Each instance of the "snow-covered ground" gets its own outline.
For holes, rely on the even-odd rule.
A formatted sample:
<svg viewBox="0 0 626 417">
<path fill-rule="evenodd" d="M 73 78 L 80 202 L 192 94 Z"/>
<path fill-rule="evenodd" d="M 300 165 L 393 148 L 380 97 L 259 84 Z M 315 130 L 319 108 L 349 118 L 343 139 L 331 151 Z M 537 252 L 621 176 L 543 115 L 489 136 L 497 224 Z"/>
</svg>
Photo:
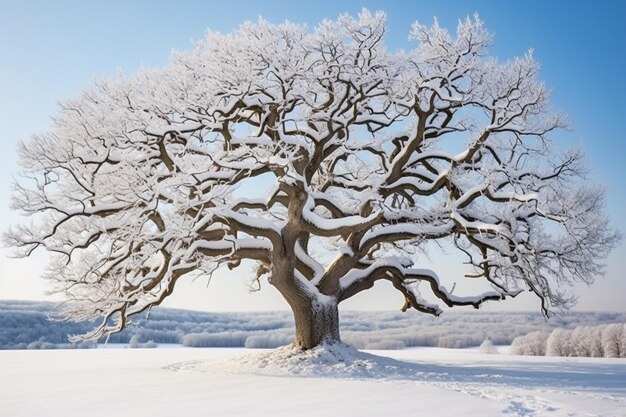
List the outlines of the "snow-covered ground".
<svg viewBox="0 0 626 417">
<path fill-rule="evenodd" d="M 96 349 L 90 350 L 0 351 L 0 415 L 4 417 L 27 416 L 108 416 L 175 416 L 182 417 L 205 416 L 329 416 L 356 417 L 393 415 L 420 416 L 626 416 L 626 359 L 526 357 L 481 354 L 475 350 L 455 350 L 427 348 L 361 353 L 346 347 L 311 352 L 307 361 L 285 348 L 276 352 L 241 349 Z"/>
</svg>

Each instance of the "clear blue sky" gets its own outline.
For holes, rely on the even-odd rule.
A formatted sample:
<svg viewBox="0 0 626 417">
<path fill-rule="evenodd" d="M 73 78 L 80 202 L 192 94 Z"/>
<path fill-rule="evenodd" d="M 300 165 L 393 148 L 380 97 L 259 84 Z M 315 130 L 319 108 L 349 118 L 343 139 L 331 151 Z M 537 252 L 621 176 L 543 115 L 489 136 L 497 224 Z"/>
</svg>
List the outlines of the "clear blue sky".
<svg viewBox="0 0 626 417">
<path fill-rule="evenodd" d="M 0 154 L 0 230 L 19 219 L 8 207 L 10 178 L 18 170 L 15 153 L 16 142 L 48 127 L 57 101 L 71 97 L 96 77 L 111 76 L 119 70 L 131 74 L 142 66 L 157 67 L 166 64 L 171 50 L 189 50 L 193 40 L 201 39 L 207 28 L 227 32 L 246 20 L 256 20 L 259 15 L 275 22 L 288 20 L 313 26 L 324 18 L 334 18 L 345 12 L 356 14 L 362 7 L 387 11 L 389 32 L 387 44 L 390 49 L 411 48 L 407 38 L 411 22 L 418 20 L 429 23 L 436 15 L 443 26 L 454 29 L 458 19 L 478 12 L 495 37 L 492 53 L 502 59 L 520 55 L 531 47 L 542 66 L 542 77 L 551 89 L 553 105 L 569 115 L 573 130 L 557 134 L 558 144 L 581 145 L 586 151 L 593 181 L 606 184 L 608 195 L 608 212 L 615 226 L 626 232 L 626 135 L 623 126 L 626 122 L 626 88 L 624 68 L 626 63 L 626 3 L 619 1 L 535 1 L 515 2 L 493 1 L 408 1 L 404 2 L 340 1 L 299 2 L 291 1 L 184 2 L 162 1 L 118 1 L 96 2 L 74 1 L 0 1 L 0 132 L 3 150 Z M 205 290 L 201 283 L 184 285 L 169 305 L 209 310 L 280 309 L 284 305 L 269 287 L 262 295 L 248 295 L 244 287 L 245 278 L 220 279 Z M 580 298 L 579 309 L 626 311 L 626 245 L 622 244 L 610 257 L 607 277 L 590 288 L 579 288 Z M 45 283 L 38 277 L 45 262 L 45 255 L 19 261 L 6 259 L 7 249 L 0 252 L 0 298 L 44 299 Z M 353 303 L 352 308 L 396 309 L 401 302 L 383 287 Z M 513 308 L 537 308 L 531 300 L 524 299 L 513 304 Z"/>
</svg>

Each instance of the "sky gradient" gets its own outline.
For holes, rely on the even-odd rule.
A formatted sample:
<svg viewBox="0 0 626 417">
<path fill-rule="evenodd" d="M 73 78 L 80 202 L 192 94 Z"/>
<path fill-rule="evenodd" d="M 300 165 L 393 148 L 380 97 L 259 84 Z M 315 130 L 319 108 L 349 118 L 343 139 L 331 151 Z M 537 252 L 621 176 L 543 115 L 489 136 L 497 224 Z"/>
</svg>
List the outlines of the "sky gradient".
<svg viewBox="0 0 626 417">
<path fill-rule="evenodd" d="M 0 230 L 23 219 L 9 210 L 11 178 L 19 171 L 15 149 L 17 142 L 49 127 L 58 101 L 72 97 L 96 78 L 113 76 L 119 71 L 130 75 L 142 67 L 159 67 L 167 64 L 171 50 L 190 50 L 193 41 L 202 38 L 208 28 L 226 33 L 246 20 L 256 20 L 260 15 L 273 22 L 290 21 L 314 26 L 324 18 L 333 19 L 345 12 L 356 14 L 362 7 L 387 11 L 388 21 L 387 47 L 391 50 L 413 47 L 407 38 L 412 21 L 430 23 L 436 15 L 441 25 L 453 30 L 458 19 L 477 12 L 495 36 L 492 54 L 502 60 L 521 55 L 531 47 L 542 66 L 541 76 L 552 91 L 552 105 L 569 116 L 572 130 L 559 132 L 553 137 L 559 146 L 580 146 L 586 151 L 591 181 L 605 185 L 607 190 L 607 211 L 614 227 L 626 232 L 626 185 L 626 140 L 622 125 L 626 120 L 624 69 L 626 65 L 626 26 L 624 22 L 626 7 L 620 2 L 580 2 L 556 1 L 498 2 L 492 1 L 336 2 L 240 1 L 230 6 L 224 3 L 152 1 L 111 1 L 88 4 L 82 1 L 14 2 L 0 0 L 0 16 L 4 17 L 0 30 L 0 125 L 3 151 L 0 155 Z M 260 293 L 249 295 L 246 289 L 247 277 L 220 274 L 205 288 L 207 282 L 183 282 L 166 305 L 214 311 L 236 310 L 284 309 L 286 305 L 275 291 L 269 287 Z M 11 251 L 3 248 L 0 252 L 0 299 L 52 299 L 44 294 L 48 286 L 39 276 L 43 270 L 47 255 L 41 253 L 27 260 L 7 259 Z M 626 246 L 623 242 L 608 259 L 607 276 L 590 288 L 583 286 L 576 288 L 581 297 L 576 309 L 626 311 Z M 374 290 L 356 297 L 347 307 L 357 309 L 397 309 L 403 302 L 393 289 L 377 286 Z M 512 303 L 488 304 L 485 309 L 537 309 L 537 302 L 531 297 L 522 297 Z M 438 274 L 459 274 L 443 254 L 433 253 L 429 262 Z"/>
</svg>

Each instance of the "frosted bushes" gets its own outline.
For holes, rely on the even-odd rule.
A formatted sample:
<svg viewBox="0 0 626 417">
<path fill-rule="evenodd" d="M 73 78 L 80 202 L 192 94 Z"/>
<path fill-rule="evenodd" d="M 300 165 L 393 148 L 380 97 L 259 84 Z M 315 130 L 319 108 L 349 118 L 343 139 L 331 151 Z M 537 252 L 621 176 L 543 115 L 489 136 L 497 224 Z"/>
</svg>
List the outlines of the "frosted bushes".
<svg viewBox="0 0 626 417">
<path fill-rule="evenodd" d="M 451 348 L 458 349 L 481 345 L 480 344 L 484 339 L 484 335 L 468 335 L 466 334 L 461 337 L 458 335 L 451 334 L 453 335 L 446 335 L 439 338 L 437 343 L 437 347 L 444 348 Z"/>
<path fill-rule="evenodd" d="M 479 352 L 485 354 L 498 354 L 499 352 L 498 350 L 489 339 L 485 339 L 479 348 Z"/>
<path fill-rule="evenodd" d="M 30 350 L 35 349 L 56 349 L 60 347 L 58 345 L 49 342 L 45 342 L 37 341 L 38 342 L 33 342 L 28 345 L 26 348 Z"/>
<path fill-rule="evenodd" d="M 512 354 L 540 356 L 546 355 L 551 356 L 592 357 L 622 358 L 626 356 L 626 325 L 621 323 L 590 326 L 579 326 L 572 330 L 558 328 L 553 330 L 545 340 L 535 332 L 514 339 L 511 348 Z"/>
<path fill-rule="evenodd" d="M 406 346 L 403 341 L 395 339 L 385 339 L 375 342 L 371 342 L 363 349 L 372 350 L 397 350 L 405 348 Z"/>
<path fill-rule="evenodd" d="M 570 356 L 585 357 L 604 357 L 604 349 L 602 345 L 602 326 L 579 326 L 571 334 L 570 342 L 572 351 L 570 352 Z"/>
<path fill-rule="evenodd" d="M 602 343 L 602 338 L 603 326 L 597 326 L 592 329 L 591 348 L 592 357 L 605 357 L 604 351 L 604 347 Z"/>
<path fill-rule="evenodd" d="M 271 349 L 276 348 L 282 346 L 288 345 L 293 342 L 294 337 L 293 334 L 263 334 L 261 335 L 252 335 L 247 337 L 244 344 L 245 348 L 262 349 Z"/>
<path fill-rule="evenodd" d="M 546 353 L 546 342 L 550 334 L 539 331 L 535 331 L 523 336 L 519 336 L 514 339 L 511 345 L 511 353 L 516 355 L 535 356 L 544 356 Z"/>
<path fill-rule="evenodd" d="M 135 334 L 130 339 L 128 347 L 131 348 L 155 348 L 158 346 L 157 345 L 154 341 L 150 340 L 144 343 L 139 342 L 140 337 L 136 334 Z"/>
<path fill-rule="evenodd" d="M 341 338 L 343 342 L 352 346 L 357 349 L 364 350 L 386 350 L 401 349 L 407 347 L 406 342 L 400 338 L 392 337 L 386 333 L 380 333 L 364 331 L 352 332 L 354 331 L 345 331 L 341 333 Z"/>
<path fill-rule="evenodd" d="M 622 357 L 626 357 L 626 324 L 614 323 L 616 324 L 610 324 L 603 326 L 602 335 L 602 345 L 604 349 L 604 356 L 612 358 Z"/>
<path fill-rule="evenodd" d="M 553 330 L 547 340 L 546 353 L 547 356 L 570 356 L 572 352 L 570 341 L 572 331 L 560 328 L 556 328 L 558 329 Z"/>
<path fill-rule="evenodd" d="M 272 349 L 292 343 L 294 338 L 293 329 L 280 330 L 275 332 L 265 331 L 258 331 L 254 332 L 240 331 L 212 333 L 206 332 L 196 333 L 192 333 L 185 335 L 181 338 L 181 345 L 189 347 L 243 347 L 257 349 Z"/>
<path fill-rule="evenodd" d="M 15 346 L 14 349 L 26 349 L 30 350 L 49 349 L 88 349 L 97 348 L 97 344 L 93 342 L 67 343 L 53 343 L 45 341 L 42 339 L 37 340 L 28 344 L 24 343 L 21 343 Z"/>
<path fill-rule="evenodd" d="M 133 335 L 130 340 L 129 343 L 128 347 L 131 348 L 138 348 L 139 346 L 138 336 L 137 335 Z"/>
<path fill-rule="evenodd" d="M 191 333 L 183 336 L 181 340 L 181 345 L 189 347 L 244 347 L 248 334 L 244 332 L 232 332 L 210 333 L 204 332 L 202 333 Z"/>
</svg>

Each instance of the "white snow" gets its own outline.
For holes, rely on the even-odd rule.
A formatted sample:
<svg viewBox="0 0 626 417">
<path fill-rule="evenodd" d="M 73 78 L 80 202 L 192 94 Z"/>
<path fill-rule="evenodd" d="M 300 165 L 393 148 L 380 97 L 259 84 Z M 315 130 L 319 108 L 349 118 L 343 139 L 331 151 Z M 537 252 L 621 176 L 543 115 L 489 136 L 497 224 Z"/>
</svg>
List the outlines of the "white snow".
<svg viewBox="0 0 626 417">
<path fill-rule="evenodd" d="M 315 208 L 315 203 L 313 198 L 309 196 L 302 213 L 303 220 L 320 230 L 325 231 L 334 231 L 343 228 L 348 228 L 366 225 L 378 217 L 380 213 L 375 211 L 367 217 L 363 217 L 359 215 L 351 215 L 340 218 L 333 218 L 331 219 L 322 217 L 313 211 Z"/>
<path fill-rule="evenodd" d="M 242 349 L 114 349 L 23 351 L 0 351 L 0 414 L 4 417 L 31 416 L 185 416 L 332 416 L 353 417 L 395 415 L 420 416 L 590 416 L 626 416 L 626 361 L 618 359 L 527 357 L 482 354 L 475 350 L 452 350 L 436 348 L 422 348 L 393 351 L 360 352 L 342 345 L 313 350 L 301 355 L 287 347 L 274 351 Z"/>
</svg>

